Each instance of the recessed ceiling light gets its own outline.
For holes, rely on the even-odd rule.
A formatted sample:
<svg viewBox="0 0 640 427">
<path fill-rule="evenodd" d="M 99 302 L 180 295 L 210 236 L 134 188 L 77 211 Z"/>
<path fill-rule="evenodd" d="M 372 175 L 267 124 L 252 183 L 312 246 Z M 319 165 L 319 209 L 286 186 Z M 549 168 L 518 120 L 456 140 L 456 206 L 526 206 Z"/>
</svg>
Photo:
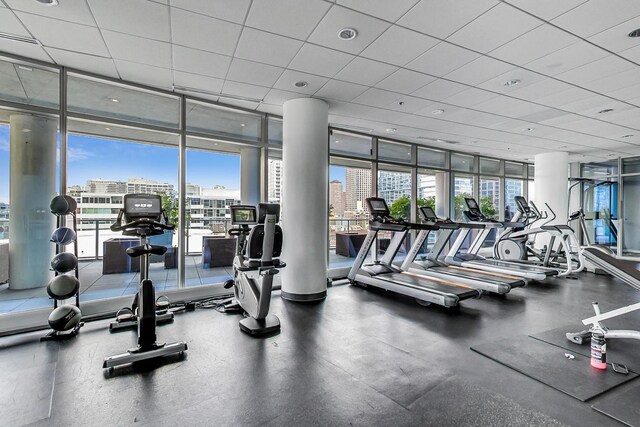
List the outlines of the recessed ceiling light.
<svg viewBox="0 0 640 427">
<path fill-rule="evenodd" d="M 241 123 L 240 125 L 241 127 L 245 127 L 247 125 L 245 123 Z"/>
<path fill-rule="evenodd" d="M 608 157 L 614 157 L 617 155 L 615 154 L 611 153 L 613 154 L 609 154 Z"/>
<path fill-rule="evenodd" d="M 444 113 L 446 111 L 443 109 L 435 109 L 437 110 L 433 110 L 432 113 L 434 115 L 439 115 Z"/>
<path fill-rule="evenodd" d="M 357 35 L 357 30 L 356 30 L 352 28 L 344 28 L 338 31 L 338 37 L 342 40 L 348 41 L 351 40 L 355 39 Z"/>
<path fill-rule="evenodd" d="M 111 98 L 111 101 L 115 103 L 119 103 L 120 102 L 119 99 L 115 98 Z"/>
<path fill-rule="evenodd" d="M 528 127 L 523 130 L 529 132 L 530 132 L 534 130 L 536 128 L 530 127 Z"/>
<path fill-rule="evenodd" d="M 25 128 L 21 130 L 23 131 L 21 132 L 27 133 L 31 132 L 31 129 L 27 128 Z"/>
<path fill-rule="evenodd" d="M 406 154 L 410 156 L 412 154 L 409 152 Z"/>
<path fill-rule="evenodd" d="M 629 138 L 630 138 L 634 136 L 633 134 L 629 134 L 621 136 L 621 138 L 626 138 L 624 139 Z"/>
<path fill-rule="evenodd" d="M 303 88 L 308 86 L 308 82 L 304 81 L 298 81 L 293 83 L 293 86 L 299 88 Z"/>
<path fill-rule="evenodd" d="M 336 144 L 340 142 L 339 140 L 335 140 L 335 142 Z"/>
<path fill-rule="evenodd" d="M 628 37 L 635 38 L 640 37 L 640 29 L 635 29 L 637 30 L 631 31 L 629 34 L 628 32 Z"/>
<path fill-rule="evenodd" d="M 509 86 L 514 86 L 518 85 L 521 81 L 518 79 L 513 79 L 504 83 L 504 86 L 511 87 Z"/>
<path fill-rule="evenodd" d="M 38 2 L 45 5 L 50 6 L 56 6 L 59 4 L 58 0 L 35 0 Z"/>
<path fill-rule="evenodd" d="M 599 114 L 603 114 L 607 113 L 612 112 L 615 110 L 613 109 L 605 109 L 598 111 Z"/>
<path fill-rule="evenodd" d="M 562 145 L 560 146 L 558 147 L 560 148 L 567 148 L 567 145 Z"/>
<path fill-rule="evenodd" d="M 436 142 L 440 143 L 444 143 L 447 141 L 440 139 L 436 139 Z"/>
<path fill-rule="evenodd" d="M 393 133 L 397 131 L 397 129 L 395 128 L 388 128 L 387 127 L 386 132 Z"/>
<path fill-rule="evenodd" d="M 220 144 L 216 142 L 215 144 L 214 142 L 214 146 L 218 146 Z"/>
<path fill-rule="evenodd" d="M 107 131 L 110 131 L 112 129 L 108 127 L 105 127 L 106 132 Z"/>
</svg>

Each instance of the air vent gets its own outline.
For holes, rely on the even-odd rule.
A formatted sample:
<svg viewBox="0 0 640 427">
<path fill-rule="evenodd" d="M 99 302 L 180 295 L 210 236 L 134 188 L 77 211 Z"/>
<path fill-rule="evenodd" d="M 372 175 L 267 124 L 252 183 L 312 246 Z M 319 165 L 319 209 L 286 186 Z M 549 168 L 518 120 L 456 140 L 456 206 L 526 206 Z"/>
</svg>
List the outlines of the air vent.
<svg viewBox="0 0 640 427">
<path fill-rule="evenodd" d="M 5 33 L 0 32 L 0 38 L 14 41 L 26 43 L 30 44 L 39 45 L 39 41 L 33 38 L 21 36 L 13 34 Z"/>
</svg>

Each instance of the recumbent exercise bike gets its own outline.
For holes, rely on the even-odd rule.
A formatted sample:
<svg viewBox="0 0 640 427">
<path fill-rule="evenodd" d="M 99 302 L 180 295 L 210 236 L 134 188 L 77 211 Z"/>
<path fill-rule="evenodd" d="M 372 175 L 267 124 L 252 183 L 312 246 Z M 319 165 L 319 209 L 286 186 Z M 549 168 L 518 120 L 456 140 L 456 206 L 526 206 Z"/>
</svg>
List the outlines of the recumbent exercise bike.
<svg viewBox="0 0 640 427">
<path fill-rule="evenodd" d="M 280 321 L 278 317 L 269 313 L 273 281 L 274 277 L 286 264 L 278 259 L 281 253 L 283 237 L 282 229 L 278 224 L 281 205 L 261 203 L 258 207 L 246 205 L 230 205 L 233 226 L 238 226 L 229 230 L 229 235 L 237 237 L 236 252 L 233 264 L 234 272 L 234 279 L 227 281 L 224 288 L 234 288 L 235 301 L 224 306 L 229 311 L 234 308 L 241 308 L 248 316 L 241 320 L 239 324 L 241 331 L 253 335 L 273 333 L 280 330 Z"/>
<path fill-rule="evenodd" d="M 182 355 L 187 349 L 187 342 L 178 342 L 167 344 L 156 342 L 156 325 L 157 319 L 155 289 L 152 281 L 148 279 L 149 259 L 149 254 L 162 255 L 167 251 L 166 246 L 152 245 L 146 240 L 150 236 L 162 234 L 166 230 L 174 230 L 174 225 L 169 224 L 166 213 L 162 207 L 161 196 L 148 194 L 126 194 L 124 198 L 124 208 L 120 210 L 116 221 L 110 228 L 114 231 L 122 231 L 124 235 L 134 235 L 140 238 L 140 245 L 126 249 L 126 253 L 133 258 L 140 257 L 140 281 L 138 291 L 134 300 L 133 317 L 125 319 L 124 323 L 137 325 L 138 334 L 137 347 L 122 354 L 106 357 L 103 363 L 103 368 L 111 370 L 115 367 L 154 358 L 175 354 Z M 173 313 L 167 311 L 166 315 L 173 319 Z M 124 217 L 125 224 L 121 224 Z"/>
</svg>

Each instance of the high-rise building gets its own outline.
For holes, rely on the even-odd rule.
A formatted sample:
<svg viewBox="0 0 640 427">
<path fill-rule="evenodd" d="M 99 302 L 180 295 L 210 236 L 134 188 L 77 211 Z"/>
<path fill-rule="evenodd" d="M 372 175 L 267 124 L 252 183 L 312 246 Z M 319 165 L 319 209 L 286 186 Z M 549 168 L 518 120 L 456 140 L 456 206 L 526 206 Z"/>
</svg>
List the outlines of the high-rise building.
<svg viewBox="0 0 640 427">
<path fill-rule="evenodd" d="M 346 189 L 345 212 L 357 212 L 366 210 L 366 206 L 365 199 L 371 197 L 371 189 L 372 183 L 371 170 L 358 168 L 346 168 Z"/>
<path fill-rule="evenodd" d="M 282 160 L 280 159 L 268 159 L 268 202 L 281 202 L 282 188 L 283 179 Z"/>
<path fill-rule="evenodd" d="M 386 200 L 389 205 L 390 205 L 396 200 L 404 196 L 409 196 L 411 193 L 411 175 L 407 173 L 380 171 L 378 181 L 378 196 Z"/>
<path fill-rule="evenodd" d="M 431 197 L 436 197 L 436 176 L 429 174 L 427 175 L 418 175 L 419 180 L 418 181 L 418 198 L 425 199 Z"/>
<path fill-rule="evenodd" d="M 98 178 L 96 179 L 91 179 L 87 181 L 85 190 L 90 193 L 111 194 L 113 193 L 118 194 L 122 194 L 127 192 L 127 182 L 124 181 L 108 180 Z"/>
<path fill-rule="evenodd" d="M 344 198 L 343 183 L 338 180 L 334 180 L 329 183 L 329 202 L 332 207 L 333 205 L 333 212 L 336 217 L 340 217 L 344 216 L 345 208 L 344 204 L 345 196 Z"/>
<path fill-rule="evenodd" d="M 164 194 L 172 193 L 174 190 L 174 185 L 167 183 L 161 183 L 157 181 L 141 178 L 129 178 L 127 182 L 126 191 L 128 193 Z"/>
</svg>

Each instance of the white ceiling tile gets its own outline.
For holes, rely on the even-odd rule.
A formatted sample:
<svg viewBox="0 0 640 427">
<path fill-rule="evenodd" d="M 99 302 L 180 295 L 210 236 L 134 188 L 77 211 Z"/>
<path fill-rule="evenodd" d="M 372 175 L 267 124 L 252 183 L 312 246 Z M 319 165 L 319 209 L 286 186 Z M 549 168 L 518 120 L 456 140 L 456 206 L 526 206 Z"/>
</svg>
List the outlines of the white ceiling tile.
<svg viewBox="0 0 640 427">
<path fill-rule="evenodd" d="M 605 1 L 590 1 L 586 2 L 566 13 L 552 20 L 552 23 L 582 37 L 589 37 L 602 31 L 617 25 L 639 15 L 640 15 L 640 2 L 624 0 L 609 0 Z"/>
<path fill-rule="evenodd" d="M 217 18 L 241 24 L 244 22 L 251 0 L 209 0 L 205 1 L 197 0 L 171 0 L 171 6 L 188 10 Z"/>
<path fill-rule="evenodd" d="M 561 1 L 553 0 L 537 0 L 533 1 L 527 0 L 502 0 L 507 3 L 511 4 L 545 20 L 552 19 L 584 3 L 589 0 L 565 0 Z"/>
<path fill-rule="evenodd" d="M 361 56 L 396 65 L 403 66 L 437 44 L 438 40 L 411 30 L 396 26 L 392 26 L 362 52 Z"/>
<path fill-rule="evenodd" d="M 504 96 L 500 96 L 474 106 L 474 109 L 513 118 L 521 118 L 538 112 L 543 111 L 548 108 L 528 102 Z"/>
<path fill-rule="evenodd" d="M 455 70 L 445 76 L 448 79 L 471 85 L 476 85 L 503 74 L 515 68 L 514 66 L 498 60 L 486 56 L 482 56 L 470 62 Z"/>
<path fill-rule="evenodd" d="M 3 8 L 5 9 L 0 9 L 0 24 L 1 32 L 15 35 L 27 37 L 31 37 L 31 34 L 26 30 L 24 26 L 12 11 L 9 9 Z"/>
<path fill-rule="evenodd" d="M 61 1 L 56 7 L 51 7 L 35 1 L 11 0 L 6 0 L 6 2 L 12 10 L 21 11 L 48 17 L 55 19 L 59 19 L 86 25 L 97 26 L 85 1 Z"/>
<path fill-rule="evenodd" d="M 307 97 L 298 93 L 285 90 L 275 89 L 271 89 L 268 93 L 264 98 L 264 102 L 269 104 L 276 105 L 281 105 L 288 100 L 293 99 Z"/>
<path fill-rule="evenodd" d="M 413 114 L 420 111 L 430 108 L 435 109 L 436 105 L 433 101 L 427 100 L 421 98 L 409 96 L 405 96 L 388 105 L 386 108 L 401 112 Z"/>
<path fill-rule="evenodd" d="M 283 115 L 283 111 L 282 106 L 277 105 L 267 104 L 263 102 L 258 106 L 256 110 L 265 113 L 269 114 L 282 116 Z"/>
<path fill-rule="evenodd" d="M 408 94 L 413 92 L 436 79 L 434 77 L 412 71 L 405 69 L 400 69 L 377 84 L 376 87 L 405 94 Z"/>
<path fill-rule="evenodd" d="M 23 56 L 29 58 L 47 62 L 51 62 L 51 59 L 40 45 L 28 44 L 4 39 L 0 39 L 0 54 L 5 53 Z"/>
<path fill-rule="evenodd" d="M 442 79 L 438 79 L 428 84 L 412 93 L 413 96 L 424 98 L 437 101 L 441 101 L 463 91 L 468 90 L 468 86 Z"/>
<path fill-rule="evenodd" d="M 334 76 L 337 79 L 364 85 L 372 86 L 393 73 L 399 68 L 397 67 L 360 57 L 357 57 Z"/>
<path fill-rule="evenodd" d="M 518 98 L 531 101 L 536 101 L 549 95 L 553 95 L 570 89 L 573 87 L 566 83 L 552 79 L 543 79 L 545 80 L 538 81 L 529 85 L 524 85 L 521 87 L 515 87 L 514 90 L 509 92 L 509 95 Z"/>
<path fill-rule="evenodd" d="M 25 13 L 23 12 L 16 12 L 17 16 L 27 27 L 36 38 L 45 46 L 53 47 L 106 57 L 110 55 L 97 28 Z"/>
<path fill-rule="evenodd" d="M 440 38 L 445 38 L 453 33 L 485 12 L 499 3 L 495 0 L 461 0 L 453 1 L 431 0 L 422 0 L 399 20 L 397 24 Z"/>
<path fill-rule="evenodd" d="M 444 102 L 454 105 L 466 107 L 471 107 L 478 104 L 489 100 L 498 96 L 494 93 L 480 89 L 474 88 L 468 88 L 463 91 L 444 99 Z"/>
<path fill-rule="evenodd" d="M 366 86 L 335 80 L 329 80 L 314 96 L 316 97 L 333 99 L 348 102 L 352 100 L 369 88 Z"/>
<path fill-rule="evenodd" d="M 354 56 L 346 53 L 307 43 L 306 42 L 288 66 L 288 68 L 296 70 L 320 75 L 328 77 L 332 77 L 354 59 Z"/>
<path fill-rule="evenodd" d="M 538 59 L 526 64 L 526 68 L 548 75 L 553 76 L 603 58 L 607 56 L 607 52 L 586 42 L 578 42 Z"/>
<path fill-rule="evenodd" d="M 549 54 L 579 41 L 577 37 L 571 35 L 548 24 L 544 24 L 509 42 L 492 51 L 490 55 L 501 60 L 518 65 L 522 65 Z"/>
<path fill-rule="evenodd" d="M 225 78 L 231 61 L 230 57 L 194 49 L 173 45 L 173 68 L 176 70 L 198 74 L 219 78 Z"/>
<path fill-rule="evenodd" d="M 608 92 L 607 95 L 613 98 L 626 101 L 632 99 L 640 97 L 640 84 L 636 84 L 636 85 L 624 87 L 624 88 L 614 91 Z"/>
<path fill-rule="evenodd" d="M 492 79 L 488 80 L 477 86 L 477 87 L 491 91 L 506 94 L 508 94 L 514 91 L 518 90 L 546 79 L 546 77 L 540 74 L 536 73 L 520 68 L 516 68 Z M 516 85 L 510 86 L 506 86 L 505 83 L 512 80 L 519 80 L 520 82 Z"/>
<path fill-rule="evenodd" d="M 600 111 L 604 109 L 609 108 L 608 105 L 613 101 L 601 95 L 592 94 L 589 98 L 586 98 L 564 104 L 559 107 L 564 110 L 576 113 L 585 114 L 591 112 L 595 112 Z M 603 118 L 607 118 L 604 115 Z"/>
<path fill-rule="evenodd" d="M 600 93 L 607 94 L 614 92 L 620 89 L 626 89 L 640 84 L 640 74 L 635 67 L 629 70 L 619 73 L 615 73 L 611 75 L 605 75 L 601 78 L 587 83 L 584 86 L 589 89 Z"/>
<path fill-rule="evenodd" d="M 235 57 L 264 63 L 277 66 L 284 67 L 291 61 L 303 44 L 303 42 L 253 29 L 244 27 L 235 53 Z"/>
<path fill-rule="evenodd" d="M 406 65 L 407 68 L 439 77 L 443 76 L 481 56 L 478 54 L 462 48 L 445 42 L 442 42 L 437 45 L 413 61 Z"/>
<path fill-rule="evenodd" d="M 141 83 L 162 88 L 172 88 L 173 84 L 172 70 L 142 64 L 119 60 L 114 60 L 117 69 L 122 79 L 129 81 Z"/>
<path fill-rule="evenodd" d="M 573 69 L 557 75 L 554 77 L 580 86 L 606 76 L 623 72 L 636 68 L 636 66 L 623 59 L 611 55 L 604 58 Z"/>
<path fill-rule="evenodd" d="M 383 19 L 389 21 L 394 22 L 408 11 L 412 7 L 420 0 L 395 0 L 391 2 L 387 0 L 337 0 L 337 4 Z"/>
<path fill-rule="evenodd" d="M 224 80 L 195 74 L 178 71 L 173 71 L 174 85 L 178 87 L 197 89 L 210 92 L 219 93 L 222 91 Z"/>
<path fill-rule="evenodd" d="M 222 93 L 232 95 L 262 100 L 270 90 L 270 88 L 243 83 L 234 82 L 226 80 L 223 87 Z"/>
<path fill-rule="evenodd" d="M 170 30 L 169 7 L 158 3 L 144 0 L 87 0 L 95 18 L 100 28 L 131 34 L 162 41 L 170 42 Z"/>
<path fill-rule="evenodd" d="M 278 34 L 303 40 L 305 40 L 317 25 L 331 6 L 329 3 L 319 0 L 307 0 L 303 1 L 295 0 L 254 0 L 251 6 L 245 25 L 251 27 Z M 337 32 L 332 35 L 336 36 Z"/>
<path fill-rule="evenodd" d="M 210 17 L 180 9 L 174 9 L 171 14 L 172 42 L 175 44 L 222 54 L 229 55 L 233 54 L 239 38 L 242 26 Z"/>
<path fill-rule="evenodd" d="M 229 80 L 245 83 L 256 84 L 261 86 L 272 87 L 285 69 L 273 66 L 254 62 L 236 58 L 234 58 L 228 71 L 227 78 Z"/>
<path fill-rule="evenodd" d="M 55 61 L 59 65 L 97 74 L 118 78 L 119 76 L 114 63 L 112 59 L 90 55 L 52 48 L 46 48 L 46 50 Z"/>
<path fill-rule="evenodd" d="M 316 92 L 329 81 L 327 78 L 291 70 L 285 70 L 276 83 L 275 83 L 274 88 L 292 92 L 296 92 L 310 95 Z M 309 84 L 305 87 L 301 88 L 294 86 L 294 82 L 303 81 Z"/>
<path fill-rule="evenodd" d="M 640 28 L 640 16 L 631 19 L 621 24 L 608 29 L 594 35 L 588 38 L 589 41 L 614 52 L 620 52 L 638 46 L 638 42 L 637 38 L 632 38 L 627 36 L 630 32 Z"/>
<path fill-rule="evenodd" d="M 167 43 L 126 34 L 103 30 L 102 34 L 113 59 L 119 59 L 151 65 L 166 68 L 171 68 L 172 64 L 171 57 L 171 45 Z"/>
<path fill-rule="evenodd" d="M 352 101 L 355 103 L 361 104 L 375 107 L 384 107 L 399 99 L 403 96 L 397 93 L 379 89 L 374 88 L 370 88 Z"/>
<path fill-rule="evenodd" d="M 499 4 L 476 19 L 447 38 L 447 40 L 460 45 L 479 52 L 486 53 L 510 41 L 542 24 L 540 20 L 515 9 L 508 5 L 504 4 Z"/>
<path fill-rule="evenodd" d="M 637 46 L 637 47 L 625 50 L 621 52 L 618 54 L 634 62 L 639 63 L 640 63 L 640 46 Z"/>
<path fill-rule="evenodd" d="M 315 29 L 308 39 L 310 42 L 354 54 L 358 54 L 385 31 L 390 25 L 390 24 L 375 18 L 338 6 L 333 6 Z M 342 40 L 338 37 L 338 32 L 345 28 L 353 28 L 357 30 L 358 34 L 356 38 L 348 41 Z"/>
</svg>

